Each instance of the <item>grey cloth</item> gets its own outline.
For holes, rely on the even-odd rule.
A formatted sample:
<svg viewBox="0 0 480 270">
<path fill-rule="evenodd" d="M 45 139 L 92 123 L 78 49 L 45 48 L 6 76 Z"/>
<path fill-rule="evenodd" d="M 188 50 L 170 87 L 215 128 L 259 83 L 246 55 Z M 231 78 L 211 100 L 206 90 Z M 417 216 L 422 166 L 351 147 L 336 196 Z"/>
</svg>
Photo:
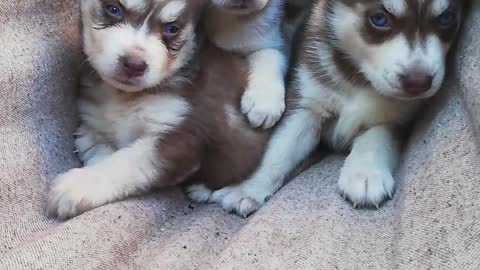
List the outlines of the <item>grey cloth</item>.
<svg viewBox="0 0 480 270">
<path fill-rule="evenodd" d="M 46 193 L 54 176 L 79 164 L 73 153 L 72 133 L 76 124 L 74 100 L 80 56 L 78 1 L 2 0 L 0 6 L 0 269 L 166 269 L 438 269 L 480 269 L 480 156 L 478 136 L 480 129 L 480 10 L 470 17 L 453 62 L 451 75 L 441 93 L 426 105 L 405 148 L 401 165 L 396 175 L 397 187 L 395 197 L 379 210 L 355 210 L 337 194 L 335 185 L 344 156 L 329 156 L 290 182 L 259 211 L 247 220 L 227 214 L 215 205 L 194 205 L 194 210 L 179 189 L 171 189 L 105 206 L 63 223 L 47 218 L 45 214 Z"/>
</svg>

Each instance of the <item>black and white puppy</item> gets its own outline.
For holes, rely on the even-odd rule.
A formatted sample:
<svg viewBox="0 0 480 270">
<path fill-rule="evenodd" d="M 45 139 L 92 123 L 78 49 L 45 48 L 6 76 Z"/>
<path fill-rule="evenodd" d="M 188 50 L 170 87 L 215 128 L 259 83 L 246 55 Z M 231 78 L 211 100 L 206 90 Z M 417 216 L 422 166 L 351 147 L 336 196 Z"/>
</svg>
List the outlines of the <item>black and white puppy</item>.
<svg viewBox="0 0 480 270">
<path fill-rule="evenodd" d="M 392 175 L 397 165 L 399 156 L 399 145 L 396 138 L 396 130 L 412 119 L 423 102 L 438 91 L 444 79 L 447 55 L 461 24 L 463 9 L 467 1 L 459 0 L 370 0 L 362 1 L 340 0 L 318 0 L 312 9 L 306 27 L 289 91 L 292 97 L 284 119 L 275 130 L 259 168 L 248 180 L 239 185 L 225 188 L 214 192 L 210 200 L 221 204 L 225 209 L 235 211 L 242 215 L 247 215 L 257 209 L 282 186 L 286 176 L 322 141 L 329 144 L 338 151 L 351 150 L 341 171 L 338 186 L 342 195 L 352 201 L 354 207 L 369 206 L 379 207 L 384 199 L 392 197 L 394 189 L 394 179 Z"/>
</svg>

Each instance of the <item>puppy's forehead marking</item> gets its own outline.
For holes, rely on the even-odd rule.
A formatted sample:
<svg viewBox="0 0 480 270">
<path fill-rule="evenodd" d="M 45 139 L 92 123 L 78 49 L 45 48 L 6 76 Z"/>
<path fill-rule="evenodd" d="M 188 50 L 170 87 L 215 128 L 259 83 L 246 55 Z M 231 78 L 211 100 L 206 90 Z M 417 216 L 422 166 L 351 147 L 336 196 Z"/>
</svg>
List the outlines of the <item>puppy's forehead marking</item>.
<svg viewBox="0 0 480 270">
<path fill-rule="evenodd" d="M 147 6 L 146 0 L 120 0 L 120 2 L 123 6 L 129 10 L 135 11 L 137 12 L 141 12 L 145 10 Z"/>
<path fill-rule="evenodd" d="M 447 10 L 450 5 L 450 1 L 448 0 L 433 0 L 431 4 L 431 11 L 433 15 L 438 16 Z"/>
<path fill-rule="evenodd" d="M 176 0 L 166 4 L 160 11 L 158 15 L 158 18 L 163 22 L 171 22 L 176 20 L 183 12 L 186 7 L 186 4 L 184 0 Z"/>
<path fill-rule="evenodd" d="M 385 8 L 386 9 L 391 13 L 398 17 L 404 16 L 407 12 L 407 3 L 404 1 L 406 0 L 383 0 L 383 4 Z"/>
</svg>

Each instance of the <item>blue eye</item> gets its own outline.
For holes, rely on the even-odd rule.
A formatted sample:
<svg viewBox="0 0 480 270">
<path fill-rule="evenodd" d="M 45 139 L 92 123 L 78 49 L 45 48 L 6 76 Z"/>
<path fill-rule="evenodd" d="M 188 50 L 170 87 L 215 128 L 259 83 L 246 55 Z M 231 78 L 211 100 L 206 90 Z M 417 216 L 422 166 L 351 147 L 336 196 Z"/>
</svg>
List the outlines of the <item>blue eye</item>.
<svg viewBox="0 0 480 270">
<path fill-rule="evenodd" d="M 106 10 L 111 16 L 119 18 L 122 16 L 121 8 L 115 5 L 111 4 L 107 4 L 105 7 Z"/>
<path fill-rule="evenodd" d="M 447 11 L 443 13 L 438 17 L 438 20 L 441 26 L 446 27 L 451 25 L 455 22 L 456 18 L 455 14 L 453 12 Z"/>
<path fill-rule="evenodd" d="M 169 35 L 167 36 L 172 36 L 178 34 L 180 30 L 180 28 L 174 24 L 169 24 L 165 26 L 164 30 L 164 34 Z"/>
<path fill-rule="evenodd" d="M 387 15 L 383 13 L 377 13 L 377 14 L 370 16 L 370 21 L 374 27 L 381 28 L 387 28 L 389 25 L 389 21 Z"/>
</svg>

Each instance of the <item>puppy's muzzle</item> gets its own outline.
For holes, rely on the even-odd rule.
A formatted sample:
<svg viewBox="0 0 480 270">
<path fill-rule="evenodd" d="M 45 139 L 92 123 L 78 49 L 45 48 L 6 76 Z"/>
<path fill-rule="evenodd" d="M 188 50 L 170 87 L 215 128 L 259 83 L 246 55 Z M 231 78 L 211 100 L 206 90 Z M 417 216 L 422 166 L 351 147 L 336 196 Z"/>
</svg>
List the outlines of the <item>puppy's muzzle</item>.
<svg viewBox="0 0 480 270">
<path fill-rule="evenodd" d="M 399 75 L 399 79 L 401 84 L 402 90 L 406 93 L 412 96 L 419 96 L 427 92 L 431 89 L 433 80 L 433 75 L 429 72 L 423 69 L 418 67 L 414 67 L 405 71 L 404 73 Z"/>
<path fill-rule="evenodd" d="M 144 59 L 140 57 L 131 55 L 128 55 L 120 57 L 119 62 L 123 74 L 125 74 L 127 78 L 131 79 L 132 78 L 137 78 L 143 76 L 148 67 L 148 66 Z"/>
</svg>

